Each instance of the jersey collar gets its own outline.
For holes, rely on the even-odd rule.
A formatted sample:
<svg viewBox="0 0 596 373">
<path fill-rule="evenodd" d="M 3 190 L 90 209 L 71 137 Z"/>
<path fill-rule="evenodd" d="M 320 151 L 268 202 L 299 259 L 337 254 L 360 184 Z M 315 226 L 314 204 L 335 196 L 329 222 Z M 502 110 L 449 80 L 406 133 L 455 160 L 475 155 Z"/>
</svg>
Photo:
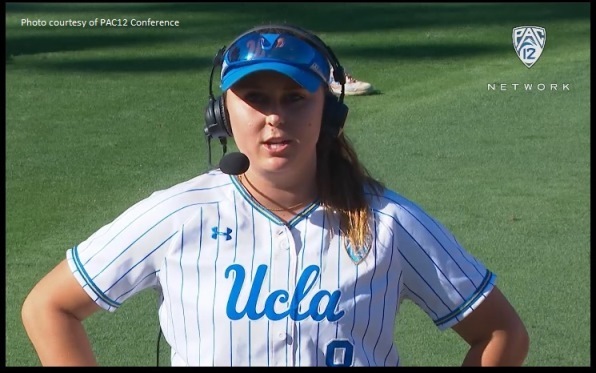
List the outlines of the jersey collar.
<svg viewBox="0 0 596 373">
<path fill-rule="evenodd" d="M 320 204 L 318 199 L 309 204 L 290 220 L 287 223 L 282 220 L 255 200 L 241 183 L 236 175 L 228 175 L 236 189 L 245 200 L 257 211 L 279 226 L 285 225 L 291 228 L 298 224 L 302 220 L 310 215 Z"/>
</svg>

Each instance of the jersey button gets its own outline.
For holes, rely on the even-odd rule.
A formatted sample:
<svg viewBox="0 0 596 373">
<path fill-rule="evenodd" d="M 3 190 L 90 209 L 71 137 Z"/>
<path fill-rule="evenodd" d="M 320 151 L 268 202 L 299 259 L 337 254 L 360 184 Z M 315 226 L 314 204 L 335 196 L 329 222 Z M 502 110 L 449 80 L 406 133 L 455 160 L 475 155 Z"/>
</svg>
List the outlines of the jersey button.
<svg viewBox="0 0 596 373">
<path fill-rule="evenodd" d="M 283 240 L 279 242 L 279 248 L 283 250 L 288 250 L 290 248 L 289 244 L 287 240 Z"/>
<path fill-rule="evenodd" d="M 278 338 L 281 340 L 285 340 L 286 338 L 286 333 L 284 332 L 279 332 L 278 334 Z"/>
</svg>

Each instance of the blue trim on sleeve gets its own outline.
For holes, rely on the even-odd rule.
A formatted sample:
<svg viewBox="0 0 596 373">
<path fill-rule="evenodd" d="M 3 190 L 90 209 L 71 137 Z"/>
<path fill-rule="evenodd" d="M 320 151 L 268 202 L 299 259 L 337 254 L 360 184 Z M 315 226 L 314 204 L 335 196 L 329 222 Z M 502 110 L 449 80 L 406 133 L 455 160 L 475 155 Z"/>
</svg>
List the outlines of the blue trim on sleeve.
<svg viewBox="0 0 596 373">
<path fill-rule="evenodd" d="M 462 312 L 476 302 L 483 295 L 485 290 L 491 284 L 492 280 L 496 275 L 489 270 L 487 270 L 484 278 L 481 284 L 477 289 L 475 293 L 466 301 L 461 305 L 451 312 L 445 316 L 438 319 L 433 322 L 438 326 L 447 322 L 461 314 Z"/>
<path fill-rule="evenodd" d="M 118 308 L 122 304 L 111 299 L 101 291 L 97 285 L 93 281 L 89 275 L 84 268 L 82 264 L 78 255 L 78 245 L 72 248 L 73 261 L 77 269 L 80 273 L 86 283 L 99 298 L 106 303 L 112 307 Z"/>
</svg>

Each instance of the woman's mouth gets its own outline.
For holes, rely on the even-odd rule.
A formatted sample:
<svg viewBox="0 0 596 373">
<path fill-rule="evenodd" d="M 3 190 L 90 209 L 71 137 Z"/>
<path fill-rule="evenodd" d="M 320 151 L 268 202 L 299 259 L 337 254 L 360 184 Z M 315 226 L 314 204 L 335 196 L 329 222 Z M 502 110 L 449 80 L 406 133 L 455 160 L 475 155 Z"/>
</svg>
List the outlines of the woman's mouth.
<svg viewBox="0 0 596 373">
<path fill-rule="evenodd" d="M 263 143 L 263 144 L 265 148 L 270 154 L 274 155 L 280 153 L 284 151 L 288 148 L 291 141 L 287 140 L 279 140 L 274 141 L 270 141 Z"/>
</svg>

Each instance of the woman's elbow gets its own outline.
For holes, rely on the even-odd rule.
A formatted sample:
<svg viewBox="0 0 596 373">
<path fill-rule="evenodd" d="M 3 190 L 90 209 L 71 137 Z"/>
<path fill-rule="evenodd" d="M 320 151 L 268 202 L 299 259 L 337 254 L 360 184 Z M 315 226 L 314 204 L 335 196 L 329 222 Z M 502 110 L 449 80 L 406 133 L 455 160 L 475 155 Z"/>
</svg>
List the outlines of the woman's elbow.
<svg viewBox="0 0 596 373">
<path fill-rule="evenodd" d="M 507 338 L 509 346 L 510 356 L 511 354 L 512 365 L 522 365 L 525 361 L 528 355 L 530 346 L 530 337 L 528 332 L 524 324 L 519 320 L 507 330 Z"/>
</svg>

